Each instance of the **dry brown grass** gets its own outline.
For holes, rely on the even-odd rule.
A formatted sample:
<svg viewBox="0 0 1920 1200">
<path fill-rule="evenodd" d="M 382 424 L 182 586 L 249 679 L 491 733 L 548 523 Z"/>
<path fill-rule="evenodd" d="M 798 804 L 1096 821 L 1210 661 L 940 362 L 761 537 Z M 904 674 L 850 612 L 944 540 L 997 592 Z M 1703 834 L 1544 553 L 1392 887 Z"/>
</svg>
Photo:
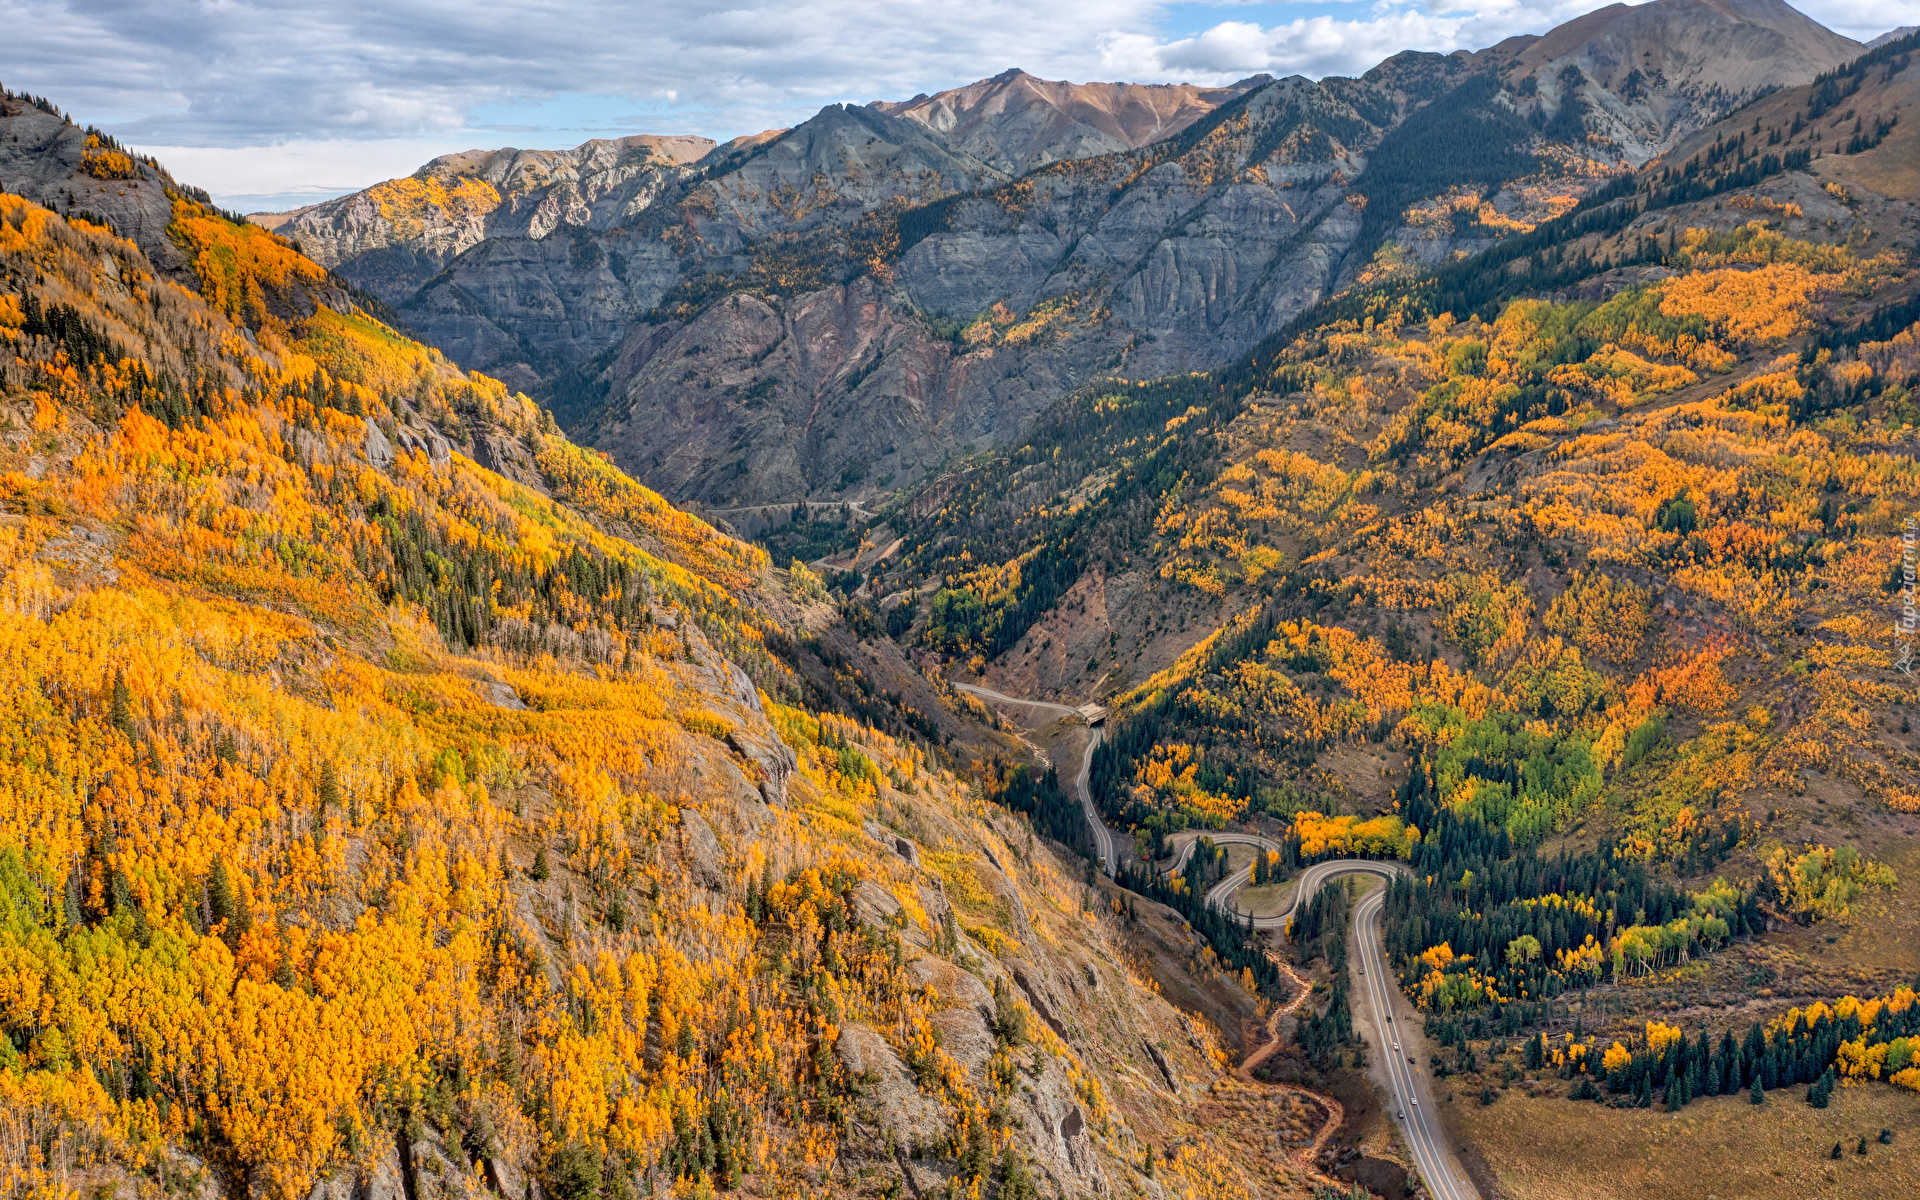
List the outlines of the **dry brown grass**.
<svg viewBox="0 0 1920 1200">
<path fill-rule="evenodd" d="M 1254 916 L 1262 918 L 1275 915 L 1289 908 L 1296 885 L 1293 881 L 1259 887 L 1243 887 L 1236 895 L 1236 903 L 1241 911 L 1250 911 Z"/>
<path fill-rule="evenodd" d="M 1857 155 L 1828 155 L 1819 160 L 1819 174 L 1863 185 L 1883 195 L 1909 199 L 1920 199 L 1920 130 L 1909 116 L 1915 100 L 1920 100 L 1920 81 L 1904 74 L 1881 90 L 1882 95 L 1868 110 L 1876 114 L 1892 109 L 1907 110 L 1900 114 L 1909 118 L 1890 131 L 1878 147 Z M 1868 107 L 1857 102 L 1854 107 Z"/>
<path fill-rule="evenodd" d="M 1817 1110 L 1804 1103 L 1802 1087 L 1769 1093 L 1766 1104 L 1754 1108 L 1744 1095 L 1700 1100 L 1676 1115 L 1660 1109 L 1615 1109 L 1558 1098 L 1530 1098 L 1513 1089 L 1487 1108 L 1463 1092 L 1438 1108 L 1454 1136 L 1480 1152 L 1508 1200 L 1642 1200 L 1772 1200 L 1785 1197 L 1870 1198 L 1920 1195 L 1920 1096 L 1880 1084 L 1837 1090 L 1828 1109 Z M 1883 1145 L 1874 1140 L 1882 1127 L 1895 1131 L 1894 1144 Z M 1868 1137 L 1869 1154 L 1855 1154 L 1858 1137 Z M 1844 1143 L 1841 1159 L 1828 1157 L 1834 1142 Z"/>
<path fill-rule="evenodd" d="M 1920 842 L 1915 841 L 1915 818 L 1875 812 L 1849 830 L 1807 831 L 1807 839 L 1854 844 L 1866 855 L 1894 869 L 1899 881 L 1895 889 L 1870 891 L 1856 903 L 1850 916 L 1777 932 L 1766 939 L 1767 943 L 1791 949 L 1813 970 L 1835 977 L 1835 984 L 1856 992 L 1898 982 L 1911 982 L 1920 970 Z"/>
</svg>

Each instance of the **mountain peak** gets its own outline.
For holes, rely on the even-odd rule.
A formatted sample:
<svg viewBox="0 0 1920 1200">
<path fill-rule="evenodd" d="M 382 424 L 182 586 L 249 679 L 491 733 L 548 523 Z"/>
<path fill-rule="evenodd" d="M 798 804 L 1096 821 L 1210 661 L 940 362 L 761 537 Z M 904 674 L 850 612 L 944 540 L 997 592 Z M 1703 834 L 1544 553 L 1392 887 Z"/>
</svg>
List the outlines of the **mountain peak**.
<svg viewBox="0 0 1920 1200">
<path fill-rule="evenodd" d="M 1016 67 L 971 84 L 905 101 L 875 101 L 867 107 L 878 112 L 918 123 L 938 132 L 951 144 L 994 168 L 1016 175 L 1054 161 L 1135 149 L 1173 135 L 1236 96 L 1273 81 L 1270 75 L 1260 74 L 1224 87 L 1202 87 L 1190 84 L 1080 83 L 1045 80 Z"/>
<path fill-rule="evenodd" d="M 1801 82 L 1861 52 L 1861 44 L 1825 28 L 1781 0 L 1654 0 L 1642 5 L 1612 4 L 1560 25 L 1527 47 L 1517 59 L 1516 70 L 1528 72 L 1549 64 L 1591 66 L 1605 72 L 1617 67 L 1620 76 L 1637 69 L 1649 74 L 1658 70 L 1674 83 L 1696 83 L 1736 93 Z"/>
<path fill-rule="evenodd" d="M 1862 45 L 1825 28 L 1781 0 L 1654 0 L 1642 5 L 1611 4 L 1560 25 L 1523 48 L 1502 71 L 1535 115 L 1566 131 L 1585 130 L 1630 162 L 1643 161 L 1665 149 L 1675 136 L 1707 126 L 1766 90 L 1803 84 L 1859 55 Z"/>
</svg>

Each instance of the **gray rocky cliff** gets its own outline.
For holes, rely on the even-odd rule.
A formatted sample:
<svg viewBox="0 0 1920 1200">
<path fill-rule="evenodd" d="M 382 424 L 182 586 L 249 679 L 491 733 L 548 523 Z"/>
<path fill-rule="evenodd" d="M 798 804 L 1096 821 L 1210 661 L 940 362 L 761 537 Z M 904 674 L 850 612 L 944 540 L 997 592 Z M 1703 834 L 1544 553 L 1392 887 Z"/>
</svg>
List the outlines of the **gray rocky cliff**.
<svg viewBox="0 0 1920 1200">
<path fill-rule="evenodd" d="M 1232 362 L 1330 292 L 1473 252 L 1564 211 L 1596 184 L 1661 152 L 1771 85 L 1805 81 L 1860 49 L 1775 0 L 1658 0 L 1600 10 L 1538 38 L 1516 38 L 1478 54 L 1400 53 L 1358 79 L 1253 78 L 1227 88 L 1054 84 L 1016 71 L 929 98 L 824 109 L 807 123 L 710 148 L 649 138 L 595 142 L 568 152 L 480 151 L 435 161 L 413 177 L 274 220 L 319 259 L 396 306 L 412 329 L 468 368 L 490 372 L 549 403 L 565 425 L 669 497 L 717 508 L 865 497 L 910 483 L 959 452 L 1014 436 L 1061 395 L 1107 373 L 1140 378 Z"/>
</svg>

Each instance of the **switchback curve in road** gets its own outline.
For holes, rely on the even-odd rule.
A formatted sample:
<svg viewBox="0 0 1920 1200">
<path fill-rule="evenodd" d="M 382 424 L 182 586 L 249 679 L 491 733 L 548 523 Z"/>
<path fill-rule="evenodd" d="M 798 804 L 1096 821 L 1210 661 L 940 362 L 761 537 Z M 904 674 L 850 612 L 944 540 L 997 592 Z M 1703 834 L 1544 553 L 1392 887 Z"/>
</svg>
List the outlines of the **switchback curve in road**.
<svg viewBox="0 0 1920 1200">
<path fill-rule="evenodd" d="M 1371 873 L 1385 878 L 1410 874 L 1409 868 L 1397 862 L 1365 859 L 1332 859 L 1312 864 L 1300 875 L 1293 901 L 1285 912 L 1251 919 L 1255 929 L 1285 931 L 1304 899 L 1309 897 L 1334 876 L 1352 873 Z M 1253 869 L 1250 865 L 1224 877 L 1207 892 L 1206 900 L 1209 905 L 1226 908 L 1237 915 L 1242 915 L 1232 903 L 1232 895 L 1251 881 Z M 1203 834 L 1217 845 L 1246 845 L 1277 852 L 1282 849 L 1280 843 L 1256 834 L 1220 832 Z M 1173 861 L 1164 871 L 1170 873 L 1182 870 L 1190 859 L 1198 838 L 1183 845 Z"/>
<path fill-rule="evenodd" d="M 1478 1194 L 1460 1168 L 1435 1112 L 1423 1078 L 1395 1048 L 1399 1042 L 1391 1020 L 1396 990 L 1390 983 L 1379 927 L 1386 892 L 1381 888 L 1362 898 L 1353 913 L 1355 940 L 1359 947 L 1362 985 L 1369 998 L 1378 1050 L 1388 1064 L 1389 1104 L 1433 1200 L 1478 1200 Z M 1287 912 L 1253 920 L 1254 928 L 1285 930 L 1303 902 L 1331 879 L 1342 874 L 1371 873 L 1388 879 L 1411 873 L 1404 864 L 1362 859 L 1335 859 L 1313 864 L 1302 873 Z M 1104 867 L 1117 874 L 1116 835 L 1105 826 L 1092 802 L 1089 783 L 1091 757 L 1103 731 L 1094 725 L 1075 785 Z M 1030 707 L 1064 716 L 1078 715 L 1078 710 L 1066 705 L 1017 698 L 974 685 L 952 685 L 993 702 Z M 1231 896 L 1252 879 L 1251 866 L 1231 874 L 1207 891 L 1206 903 L 1234 911 Z M 1316 1154 L 1340 1123 L 1340 1106 L 1330 1098 L 1295 1088 L 1328 1108 L 1330 1120 L 1308 1151 Z M 1255 834 L 1221 832 L 1207 835 L 1217 844 L 1245 844 L 1278 851 L 1280 844 Z M 1292 1012 L 1305 1002 L 1310 990 L 1298 973 L 1287 970 L 1299 991 L 1283 1011 Z M 1196 840 L 1183 846 L 1167 872 L 1178 871 L 1190 859 Z M 1249 1073 L 1277 1044 L 1272 1041 L 1244 1066 Z M 1310 1157 L 1301 1164 L 1312 1170 Z"/>
<path fill-rule="evenodd" d="M 1434 1200 L 1477 1200 L 1478 1194 L 1459 1165 L 1437 1116 L 1424 1078 L 1402 1050 L 1393 1017 L 1398 990 L 1391 980 L 1380 926 L 1386 890 L 1377 890 L 1362 898 L 1352 915 L 1360 969 L 1358 984 L 1368 997 L 1377 1051 L 1387 1065 L 1389 1106 Z M 1364 872 L 1388 879 L 1412 874 L 1403 863 L 1358 859 L 1335 859 L 1312 864 L 1301 875 L 1288 911 L 1252 921 L 1256 928 L 1286 930 L 1300 906 L 1334 877 Z M 1207 903 L 1233 911 L 1232 895 L 1251 878 L 1251 867 L 1229 875 L 1207 893 Z M 1210 835 L 1217 844 L 1254 844 L 1277 850 L 1278 844 L 1257 835 L 1224 833 Z M 1195 840 L 1183 848 L 1171 869 L 1178 869 L 1189 860 Z"/>
</svg>

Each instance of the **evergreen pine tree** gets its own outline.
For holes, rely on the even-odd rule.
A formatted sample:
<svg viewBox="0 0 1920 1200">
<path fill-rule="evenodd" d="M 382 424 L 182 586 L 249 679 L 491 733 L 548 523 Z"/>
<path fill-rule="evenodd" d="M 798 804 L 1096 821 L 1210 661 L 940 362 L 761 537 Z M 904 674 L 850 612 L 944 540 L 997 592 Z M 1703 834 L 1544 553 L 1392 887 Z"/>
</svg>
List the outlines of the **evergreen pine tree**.
<svg viewBox="0 0 1920 1200">
<path fill-rule="evenodd" d="M 137 730 L 134 722 L 130 692 L 125 682 L 123 671 L 116 669 L 112 681 L 110 711 L 110 723 L 131 741 L 137 738 Z"/>
<path fill-rule="evenodd" d="M 1758 1106 L 1764 1103 L 1764 1096 L 1760 1079 L 1756 1076 L 1750 1089 L 1750 1104 Z"/>
<path fill-rule="evenodd" d="M 322 760 L 320 776 L 317 786 L 317 800 L 322 813 L 339 806 L 341 798 L 341 793 L 335 768 L 330 760 Z"/>
<path fill-rule="evenodd" d="M 1038 1191 L 1019 1150 L 1010 1142 L 1001 1162 L 998 1200 L 1037 1200 Z"/>
<path fill-rule="evenodd" d="M 229 920 L 226 933 L 226 940 L 230 947 L 237 950 L 241 939 L 251 930 L 252 920 L 250 905 L 245 889 L 235 885 L 232 891 L 232 915 Z"/>
<path fill-rule="evenodd" d="M 209 905 L 213 921 L 217 922 L 230 920 L 234 913 L 233 891 L 223 859 L 215 858 L 206 886 Z"/>
</svg>

